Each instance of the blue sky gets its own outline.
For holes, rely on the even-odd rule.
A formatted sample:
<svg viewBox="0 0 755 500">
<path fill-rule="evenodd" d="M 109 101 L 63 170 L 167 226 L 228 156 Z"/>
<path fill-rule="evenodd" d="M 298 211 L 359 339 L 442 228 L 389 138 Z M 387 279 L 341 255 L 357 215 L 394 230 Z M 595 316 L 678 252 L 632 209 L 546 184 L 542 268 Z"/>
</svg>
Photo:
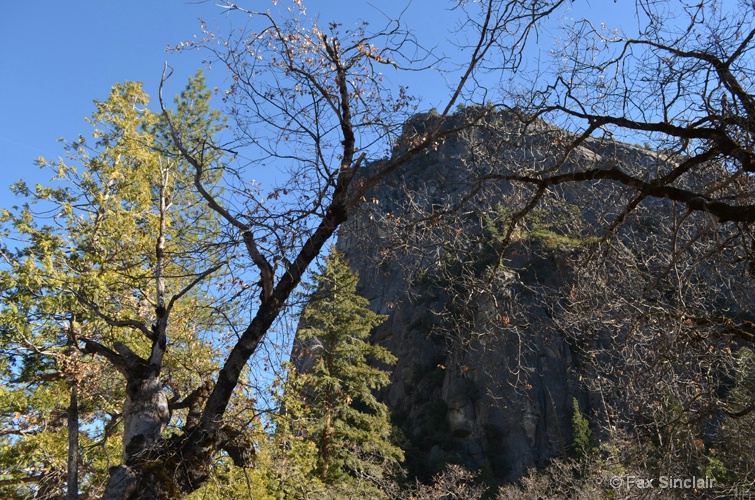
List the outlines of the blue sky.
<svg viewBox="0 0 755 500">
<path fill-rule="evenodd" d="M 176 70 L 166 91 L 166 98 L 180 91 L 189 76 L 202 66 L 200 53 L 167 54 L 164 48 L 190 38 L 199 32 L 199 17 L 220 30 L 227 30 L 230 19 L 213 1 L 161 0 L 36 0 L 32 2 L 6 0 L 0 3 L 0 21 L 5 42 L 0 46 L 0 98 L 2 102 L 0 125 L 0 207 L 14 203 L 6 187 L 21 177 L 32 183 L 48 180 L 32 162 L 38 155 L 54 160 L 63 153 L 57 138 L 75 139 L 79 134 L 89 135 L 91 129 L 83 119 L 93 112 L 93 99 L 106 99 L 112 84 L 126 80 L 143 80 L 147 91 L 155 101 L 163 64 L 167 61 Z M 321 22 L 338 21 L 349 27 L 361 18 L 379 24 L 385 19 L 382 12 L 393 17 L 406 8 L 405 19 L 427 46 L 442 44 L 454 23 L 454 15 L 444 9 L 452 3 L 441 0 L 384 0 L 372 3 L 353 0 L 304 0 L 309 14 L 319 16 Z M 620 23 L 634 7 L 634 0 L 592 0 L 588 2 L 583 0 L 581 4 L 587 14 L 598 22 Z M 425 108 L 438 104 L 445 93 L 441 79 L 416 80 L 414 92 L 424 96 Z M 222 85 L 224 75 L 221 69 L 215 69 L 206 75 L 213 85 Z M 240 4 L 265 9 L 271 5 L 268 0 L 246 0 Z M 442 49 L 452 56 L 454 48 L 447 46 Z"/>
<path fill-rule="evenodd" d="M 199 18 L 220 29 L 227 29 L 229 18 L 215 3 L 178 0 L 36 0 L 32 2 L 0 1 L 0 21 L 5 42 L 0 46 L 0 98 L 2 102 L 0 125 L 0 205 L 7 205 L 9 198 L 7 186 L 22 177 L 33 182 L 45 180 L 32 160 L 41 155 L 53 160 L 63 152 L 57 138 L 75 139 L 80 133 L 88 134 L 90 130 L 84 119 L 92 113 L 94 99 L 106 99 L 112 84 L 126 80 L 141 80 L 154 101 L 165 60 L 176 70 L 166 91 L 166 98 L 181 90 L 189 76 L 202 66 L 200 53 L 167 54 L 164 48 L 190 38 L 199 32 Z M 320 14 L 323 21 L 338 18 L 345 22 L 351 17 L 380 18 L 380 13 L 365 2 L 331 0 L 310 2 L 308 12 L 317 14 L 322 6 L 327 6 L 327 14 Z M 383 2 L 385 12 L 397 12 L 404 2 Z M 216 84 L 222 83 L 223 71 L 217 69 L 206 75 Z M 264 0 L 245 2 L 267 8 L 271 4 Z M 443 9 L 436 9 L 436 14 L 443 15 Z"/>
<path fill-rule="evenodd" d="M 73 140 L 80 133 L 88 134 L 90 130 L 83 119 L 93 112 L 93 99 L 106 99 L 112 84 L 128 79 L 144 81 L 149 93 L 155 97 L 164 60 L 177 58 L 163 52 L 166 46 L 188 37 L 198 29 L 198 17 L 211 15 L 217 9 L 210 4 L 199 5 L 167 0 L 134 0 L 126 1 L 74 0 L 70 1 L 40 0 L 32 2 L 4 1 L 0 6 L 0 18 L 5 39 L 0 50 L 0 94 L 2 101 L 2 119 L 0 123 L 0 200 L 7 200 L 6 186 L 22 177 L 40 180 L 38 169 L 33 164 L 33 159 L 41 155 L 55 160 L 61 153 L 61 146 L 55 141 L 62 136 Z M 200 64 L 200 58 L 187 55 L 177 64 L 177 79 L 184 83 Z"/>
</svg>

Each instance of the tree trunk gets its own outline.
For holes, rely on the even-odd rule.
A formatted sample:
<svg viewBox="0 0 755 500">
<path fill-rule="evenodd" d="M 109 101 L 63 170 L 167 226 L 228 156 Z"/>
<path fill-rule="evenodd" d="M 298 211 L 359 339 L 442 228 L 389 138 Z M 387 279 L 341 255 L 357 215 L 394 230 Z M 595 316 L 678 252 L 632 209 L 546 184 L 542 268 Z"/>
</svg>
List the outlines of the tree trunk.
<svg viewBox="0 0 755 500">
<path fill-rule="evenodd" d="M 123 407 L 123 420 L 124 424 L 123 441 L 123 464 L 129 464 L 148 447 L 154 444 L 160 439 L 162 431 L 168 423 L 170 418 L 167 398 L 164 393 L 158 376 L 153 375 L 144 380 L 139 379 L 128 382 L 126 400 Z"/>
<path fill-rule="evenodd" d="M 158 484 L 166 481 L 173 483 L 166 468 L 161 468 L 165 476 L 159 479 L 153 475 L 148 475 L 149 488 L 145 488 L 143 471 L 146 463 L 154 462 L 154 457 L 164 445 L 160 442 L 162 432 L 170 418 L 168 403 L 158 375 L 154 373 L 144 378 L 138 373 L 128 376 L 126 400 L 123 407 L 124 432 L 123 437 L 123 464 L 110 470 L 111 476 L 107 484 L 104 498 L 120 499 L 135 498 L 161 498 L 160 490 L 165 490 L 172 497 L 173 486 Z"/>
<path fill-rule="evenodd" d="M 143 359 L 122 343 L 116 342 L 112 350 L 93 340 L 82 339 L 85 343 L 85 352 L 100 354 L 107 358 L 126 379 L 126 400 L 123 407 L 123 464 L 111 469 L 104 497 L 108 499 L 159 498 L 176 498 L 175 487 L 178 470 L 172 470 L 168 465 L 174 455 L 168 448 L 173 447 L 173 452 L 177 451 L 176 440 L 168 441 L 162 439 L 161 434 L 170 419 L 168 403 L 160 378 L 160 365 Z M 157 350 L 164 350 L 164 335 L 157 335 L 154 342 L 152 359 L 159 358 L 153 354 Z"/>
<path fill-rule="evenodd" d="M 331 417 L 328 413 L 324 426 L 321 442 L 322 476 L 327 479 L 329 473 L 330 457 L 331 435 Z"/>
<path fill-rule="evenodd" d="M 77 397 L 77 387 L 74 382 L 71 386 L 70 406 L 69 404 L 67 419 L 68 435 L 67 491 L 66 500 L 74 500 L 78 499 L 78 460 L 79 438 L 79 421 Z"/>
</svg>

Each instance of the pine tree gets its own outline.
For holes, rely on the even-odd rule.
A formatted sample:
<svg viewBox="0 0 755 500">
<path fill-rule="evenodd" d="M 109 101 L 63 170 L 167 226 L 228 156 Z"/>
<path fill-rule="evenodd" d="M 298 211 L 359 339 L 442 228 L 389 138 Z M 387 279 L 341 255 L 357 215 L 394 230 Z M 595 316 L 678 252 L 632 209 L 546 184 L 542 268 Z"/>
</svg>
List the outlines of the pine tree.
<svg viewBox="0 0 755 500">
<path fill-rule="evenodd" d="M 573 437 L 571 450 L 574 456 L 578 458 L 586 457 L 590 453 L 593 448 L 591 433 L 588 420 L 580 410 L 578 401 L 575 396 L 572 400 L 572 414 L 571 418 Z"/>
<path fill-rule="evenodd" d="M 374 364 L 393 365 L 397 359 L 387 350 L 368 341 L 371 330 L 387 318 L 370 311 L 368 300 L 356 294 L 358 275 L 351 271 L 341 255 L 334 248 L 324 264 L 315 275 L 308 303 L 302 315 L 298 341 L 310 347 L 307 355 L 312 357 L 312 368 L 302 373 L 294 372 L 289 380 L 287 398 L 298 396 L 304 400 L 303 431 L 317 445 L 317 476 L 328 485 L 350 483 L 357 479 L 364 484 L 382 480 L 386 469 L 403 460 L 403 451 L 391 442 L 392 428 L 387 407 L 376 399 L 374 392 L 388 385 L 391 372 Z"/>
<path fill-rule="evenodd" d="M 0 211 L 0 235 L 7 244 L 0 248 L 0 349 L 3 353 L 0 370 L 0 497 L 60 497 L 67 489 L 72 497 L 80 490 L 101 495 L 112 460 L 122 452 L 118 437 L 124 433 L 122 404 L 127 395 L 121 375 L 100 356 L 85 355 L 80 348 L 83 339 L 92 344 L 123 345 L 120 349 L 148 359 L 152 343 L 142 335 L 154 322 L 161 295 L 186 291 L 176 303 L 169 327 L 171 356 L 160 364 L 161 380 L 174 401 L 192 392 L 214 368 L 211 345 L 199 336 L 212 331 L 217 322 L 209 312 L 215 300 L 199 286 L 188 286 L 206 270 L 207 263 L 221 260 L 212 247 L 218 227 L 189 187 L 194 179 L 165 136 L 163 117 L 148 110 L 149 99 L 138 81 L 115 85 L 107 101 L 95 101 L 96 110 L 88 121 L 94 128 L 92 140 L 81 137 L 66 146 L 67 157 L 53 163 L 40 158 L 37 165 L 53 174 L 51 188 L 39 185 L 32 189 L 21 180 L 11 189 L 26 202 L 22 206 Z M 208 108 L 209 95 L 200 72 L 178 99 L 174 115 L 190 131 L 209 128 L 210 136 L 223 128 L 219 115 Z M 80 487 L 65 475 L 80 463 Z M 73 447 L 68 462 L 69 437 L 80 439 L 82 445 Z M 174 420 L 184 418 L 185 408 L 174 412 Z M 156 253 L 158 234 L 164 239 Z M 78 418 L 73 422 L 73 400 Z"/>
</svg>

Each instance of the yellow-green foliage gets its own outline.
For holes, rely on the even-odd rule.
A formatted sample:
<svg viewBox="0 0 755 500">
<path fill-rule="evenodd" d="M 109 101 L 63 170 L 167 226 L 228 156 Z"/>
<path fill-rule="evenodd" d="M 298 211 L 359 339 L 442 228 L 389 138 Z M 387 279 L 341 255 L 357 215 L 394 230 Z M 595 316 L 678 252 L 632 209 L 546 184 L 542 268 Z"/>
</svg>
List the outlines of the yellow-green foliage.
<svg viewBox="0 0 755 500">
<path fill-rule="evenodd" d="M 114 86 L 107 101 L 95 102 L 96 109 L 89 122 L 95 130 L 89 140 L 83 136 L 66 145 L 66 160 L 37 159 L 38 166 L 52 175 L 51 185 L 30 187 L 21 181 L 11 189 L 25 201 L 0 213 L 0 234 L 13 244 L 1 249 L 4 264 L 0 269 L 0 347 L 5 352 L 0 374 L 0 426 L 7 431 L 0 438 L 0 496 L 21 496 L 39 487 L 51 494 L 63 494 L 67 452 L 66 417 L 71 383 L 79 388 L 81 490 L 95 494 L 102 489 L 109 468 L 119 462 L 121 454 L 117 421 L 125 395 L 124 379 L 103 359 L 82 354 L 77 348 L 84 337 L 109 345 L 120 340 L 141 356 L 148 356 L 152 343 L 138 330 L 109 325 L 105 317 L 123 322 L 134 320 L 149 326 L 155 319 L 155 249 L 160 214 L 158 192 L 168 195 L 165 271 L 167 296 L 180 292 L 206 266 L 219 258 L 211 244 L 220 230 L 190 186 L 194 179 L 190 166 L 182 162 L 168 139 L 162 115 L 148 110 L 149 99 L 139 82 L 128 82 Z M 215 318 L 210 313 L 214 297 L 197 287 L 175 304 L 168 330 L 170 355 L 165 360 L 161 375 L 171 390 L 186 395 L 214 370 L 214 348 L 206 341 L 213 332 Z M 208 109 L 209 94 L 199 73 L 176 102 L 175 120 L 192 133 L 210 140 L 222 125 L 217 114 Z"/>
<path fill-rule="evenodd" d="M 551 211 L 540 208 L 534 208 L 520 221 L 512 235 L 512 241 L 530 241 L 538 243 L 551 250 L 559 248 L 566 249 L 576 249 L 583 248 L 597 241 L 597 237 L 586 233 L 587 226 L 584 222 L 582 212 L 575 204 L 564 204 Z M 502 204 L 498 204 L 492 213 L 485 215 L 485 228 L 496 240 L 503 237 L 513 214 L 513 212 Z"/>
</svg>

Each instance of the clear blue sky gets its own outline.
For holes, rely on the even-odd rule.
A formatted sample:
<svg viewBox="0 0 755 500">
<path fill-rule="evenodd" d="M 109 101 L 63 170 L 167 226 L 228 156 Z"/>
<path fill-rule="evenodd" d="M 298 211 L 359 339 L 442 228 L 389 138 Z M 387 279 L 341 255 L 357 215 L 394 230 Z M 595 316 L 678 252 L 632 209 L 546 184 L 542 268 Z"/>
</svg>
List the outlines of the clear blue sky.
<svg viewBox="0 0 755 500">
<path fill-rule="evenodd" d="M 164 48 L 190 38 L 199 32 L 199 17 L 213 27 L 227 29 L 229 19 L 213 1 L 163 0 L 1 0 L 0 5 L 0 21 L 4 37 L 0 55 L 0 207 L 14 203 L 6 187 L 22 177 L 32 183 L 47 180 L 32 163 L 39 155 L 55 160 L 63 152 L 57 138 L 75 139 L 79 134 L 89 135 L 91 129 L 83 119 L 93 112 L 93 99 L 105 100 L 112 85 L 125 80 L 143 80 L 148 93 L 155 99 L 163 65 L 166 60 L 176 71 L 165 94 L 176 94 L 201 64 L 200 53 L 167 54 Z M 379 24 L 384 20 L 381 12 L 394 17 L 408 4 L 405 21 L 429 47 L 442 42 L 453 27 L 453 15 L 444 9 L 452 3 L 441 0 L 385 0 L 370 2 L 355 0 L 304 0 L 309 14 L 319 16 L 322 23 L 334 20 L 349 26 L 361 18 Z M 620 14 L 634 11 L 634 0 L 619 0 L 617 4 L 610 0 L 581 0 L 582 8 L 598 22 L 604 21 L 612 25 L 628 18 Z M 416 92 L 424 96 L 427 108 L 439 103 L 445 93 L 440 81 L 417 81 Z M 270 7 L 269 0 L 240 0 L 239 4 L 261 9 Z M 221 69 L 215 69 L 206 75 L 213 85 L 222 85 L 224 75 Z M 451 56 L 453 47 L 444 47 Z"/>
<path fill-rule="evenodd" d="M 105 100 L 112 85 L 123 80 L 142 80 L 150 93 L 155 97 L 164 61 L 179 59 L 164 52 L 165 47 L 197 33 L 198 17 L 213 15 L 217 8 L 210 3 L 200 5 L 171 0 L 70 0 L 36 0 L 32 2 L 4 1 L 0 4 L 0 21 L 5 40 L 0 49 L 0 97 L 2 101 L 0 125 L 0 201 L 7 199 L 7 185 L 22 177 L 40 180 L 38 169 L 33 164 L 33 159 L 41 155 L 53 159 L 61 155 L 61 147 L 56 141 L 61 137 L 72 139 L 91 130 L 83 120 L 93 112 L 93 99 Z M 197 54 L 176 60 L 178 70 L 174 85 L 180 80 L 183 84 L 201 63 Z"/>
</svg>

